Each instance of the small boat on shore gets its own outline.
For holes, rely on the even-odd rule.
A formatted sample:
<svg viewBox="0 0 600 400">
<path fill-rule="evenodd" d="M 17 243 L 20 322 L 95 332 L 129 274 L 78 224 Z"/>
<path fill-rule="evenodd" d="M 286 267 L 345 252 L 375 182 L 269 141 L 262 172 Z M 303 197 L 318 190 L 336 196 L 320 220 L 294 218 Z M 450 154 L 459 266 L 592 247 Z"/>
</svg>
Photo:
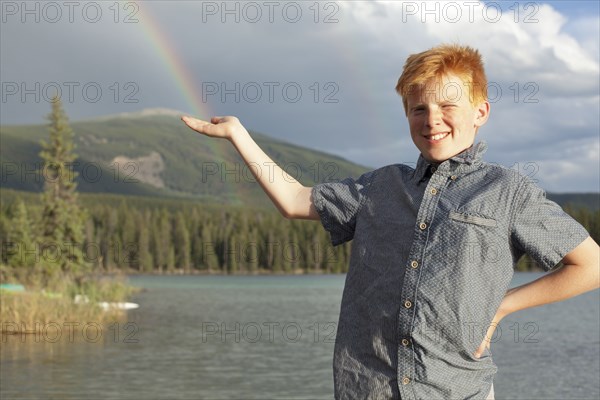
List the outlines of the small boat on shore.
<svg viewBox="0 0 600 400">
<path fill-rule="evenodd" d="M 0 290 L 5 290 L 11 292 L 24 292 L 25 290 L 24 286 L 20 284 L 4 283 L 5 284 L 0 284 Z"/>
<path fill-rule="evenodd" d="M 127 302 L 101 302 L 97 304 L 105 310 L 115 309 L 122 310 L 130 310 L 139 308 L 139 305 L 137 303 Z"/>
<path fill-rule="evenodd" d="M 98 302 L 97 304 L 106 311 L 111 310 L 130 310 L 139 308 L 139 304 L 130 302 Z M 85 295 L 79 295 L 79 294 L 75 296 L 74 301 L 77 304 L 85 304 L 89 303 L 89 298 Z"/>
</svg>

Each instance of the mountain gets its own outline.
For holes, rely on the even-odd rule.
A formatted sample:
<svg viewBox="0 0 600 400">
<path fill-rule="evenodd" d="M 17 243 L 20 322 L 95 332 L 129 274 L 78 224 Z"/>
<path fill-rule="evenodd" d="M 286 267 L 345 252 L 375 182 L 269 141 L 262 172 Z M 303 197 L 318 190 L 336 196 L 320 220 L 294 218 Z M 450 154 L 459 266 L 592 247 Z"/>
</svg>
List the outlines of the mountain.
<svg viewBox="0 0 600 400">
<path fill-rule="evenodd" d="M 159 197 L 191 198 L 226 204 L 264 206 L 270 202 L 231 144 L 224 140 L 205 137 L 190 130 L 179 118 L 184 113 L 167 109 L 147 109 L 139 112 L 119 114 L 70 123 L 74 133 L 75 151 L 78 157 L 72 168 L 77 173 L 78 191 L 83 192 Z M 41 149 L 40 141 L 49 138 L 46 125 L 21 125 L 17 126 L 0 126 L 2 175 L 1 183 L 3 188 L 34 192 L 41 191 L 43 186 L 42 160 L 38 155 Z M 319 182 L 338 180 L 350 176 L 356 177 L 369 169 L 333 155 L 280 141 L 256 132 L 251 132 L 252 137 L 276 163 L 305 185 L 313 185 Z M 262 174 L 274 174 L 272 165 L 257 166 Z"/>
<path fill-rule="evenodd" d="M 77 174 L 79 192 L 117 194 L 151 197 L 184 198 L 222 204 L 270 207 L 270 202 L 231 144 L 224 140 L 205 137 L 190 130 L 179 119 L 183 112 L 167 109 L 146 109 L 138 112 L 117 114 L 71 123 L 78 159 L 73 168 Z M 39 192 L 43 186 L 42 161 L 38 155 L 41 149 L 40 141 L 48 138 L 47 126 L 39 125 L 0 126 L 1 187 L 22 191 Z M 288 143 L 251 131 L 251 135 L 264 151 L 280 166 L 305 185 L 313 185 L 320 182 L 339 180 L 349 176 L 356 177 L 370 169 L 330 154 Z M 547 193 L 548 198 L 562 205 L 570 204 L 596 210 L 600 209 L 600 197 L 598 193 Z M 272 165 L 258 166 L 262 174 L 273 174 Z"/>
</svg>

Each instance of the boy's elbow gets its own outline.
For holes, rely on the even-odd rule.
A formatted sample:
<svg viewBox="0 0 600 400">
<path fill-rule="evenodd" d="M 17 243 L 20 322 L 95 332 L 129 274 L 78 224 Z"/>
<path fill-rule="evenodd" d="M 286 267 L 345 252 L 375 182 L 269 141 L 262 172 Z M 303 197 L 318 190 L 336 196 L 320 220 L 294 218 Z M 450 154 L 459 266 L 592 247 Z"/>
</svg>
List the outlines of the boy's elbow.
<svg viewBox="0 0 600 400">
<path fill-rule="evenodd" d="M 284 218 L 291 220 L 294 219 L 299 219 L 318 220 L 319 217 L 316 211 L 311 207 L 295 207 L 283 208 L 283 207 L 278 209 Z"/>
<path fill-rule="evenodd" d="M 320 220 L 320 216 L 314 208 L 315 207 L 310 207 L 307 209 L 301 209 L 289 210 L 280 209 L 281 214 L 287 219 L 292 219 L 315 220 Z"/>
<path fill-rule="evenodd" d="M 282 216 L 287 219 L 293 219 L 295 218 L 294 214 L 295 215 L 294 211 L 290 207 L 283 204 L 274 203 L 277 209 Z"/>
<path fill-rule="evenodd" d="M 287 219 L 297 219 L 302 217 L 294 210 L 282 208 L 279 210 L 282 216 Z"/>
<path fill-rule="evenodd" d="M 312 202 L 311 193 L 312 187 L 301 187 L 289 201 L 279 203 L 278 208 L 283 217 L 287 219 L 306 219 L 315 220 L 320 219 Z"/>
</svg>

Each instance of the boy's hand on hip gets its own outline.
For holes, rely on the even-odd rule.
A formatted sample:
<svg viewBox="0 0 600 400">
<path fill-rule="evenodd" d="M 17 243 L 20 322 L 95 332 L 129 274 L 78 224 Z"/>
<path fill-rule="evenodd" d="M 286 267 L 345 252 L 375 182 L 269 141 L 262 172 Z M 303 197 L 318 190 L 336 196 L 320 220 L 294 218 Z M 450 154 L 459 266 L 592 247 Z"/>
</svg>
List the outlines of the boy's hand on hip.
<svg viewBox="0 0 600 400">
<path fill-rule="evenodd" d="M 486 348 L 490 350 L 490 344 L 493 337 L 495 331 L 499 323 L 503 316 L 500 312 L 497 312 L 493 319 L 488 328 L 485 336 L 483 340 L 478 348 L 474 354 L 475 358 L 480 358 L 484 352 Z"/>
<path fill-rule="evenodd" d="M 482 342 L 474 354 L 475 357 L 478 358 L 482 355 L 486 348 L 490 350 L 490 344 L 494 333 L 498 325 L 502 319 L 513 312 L 511 308 L 511 300 L 510 296 L 515 290 L 515 288 L 508 289 L 500 305 L 497 310 L 495 315 L 490 324 L 488 328 L 485 336 Z"/>
<path fill-rule="evenodd" d="M 233 116 L 226 116 L 222 117 L 218 116 L 212 117 L 210 122 L 187 116 L 182 116 L 181 119 L 188 127 L 198 132 L 207 136 L 221 138 L 231 140 L 237 132 L 245 130 L 239 119 Z"/>
</svg>

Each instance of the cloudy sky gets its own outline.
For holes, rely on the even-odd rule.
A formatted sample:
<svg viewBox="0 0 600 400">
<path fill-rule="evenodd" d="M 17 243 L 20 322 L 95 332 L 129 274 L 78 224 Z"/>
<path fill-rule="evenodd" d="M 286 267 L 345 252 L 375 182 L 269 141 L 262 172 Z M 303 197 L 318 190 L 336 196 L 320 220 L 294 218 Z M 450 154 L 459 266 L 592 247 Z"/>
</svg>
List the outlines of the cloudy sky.
<svg viewBox="0 0 600 400">
<path fill-rule="evenodd" d="M 205 118 L 215 115 L 237 115 L 247 128 L 293 143 L 330 152 L 371 168 L 399 162 L 414 163 L 418 155 L 409 135 L 402 104 L 394 89 L 406 57 L 446 41 L 476 46 L 483 55 L 490 84 L 491 119 L 477 136 L 490 144 L 486 160 L 515 168 L 537 180 L 544 189 L 555 192 L 600 191 L 599 9 L 597 1 L 528 2 L 422 1 L 281 2 L 277 1 L 238 2 L 152 1 L 42 2 L 1 1 L 0 51 L 2 91 L 1 124 L 41 123 L 49 110 L 48 98 L 59 87 L 69 118 L 77 120 L 156 107 L 175 109 Z"/>
</svg>

